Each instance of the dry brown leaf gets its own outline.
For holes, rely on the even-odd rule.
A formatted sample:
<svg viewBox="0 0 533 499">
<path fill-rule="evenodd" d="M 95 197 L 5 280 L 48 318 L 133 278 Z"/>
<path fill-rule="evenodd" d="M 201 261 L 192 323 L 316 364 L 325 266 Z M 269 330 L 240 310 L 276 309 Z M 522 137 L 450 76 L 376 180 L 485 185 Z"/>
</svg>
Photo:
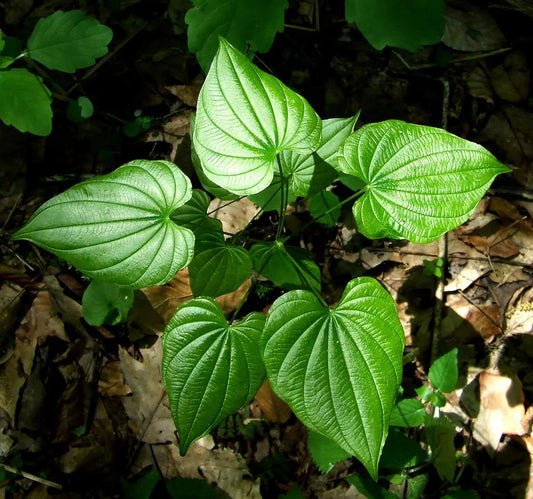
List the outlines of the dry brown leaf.
<svg viewBox="0 0 533 499">
<path fill-rule="evenodd" d="M 466 73 L 464 77 L 466 81 L 469 93 L 473 97 L 483 99 L 492 104 L 494 101 L 494 93 L 488 76 L 484 67 L 480 66 L 476 66 L 474 69 Z"/>
<path fill-rule="evenodd" d="M 210 212 L 214 211 L 212 217 L 221 221 L 222 223 L 224 232 L 234 234 L 244 229 L 257 214 L 260 209 L 247 198 L 243 198 L 230 204 L 226 201 L 223 201 L 216 198 L 211 201 L 208 210 Z"/>
<path fill-rule="evenodd" d="M 237 308 L 246 295 L 246 294 L 251 286 L 252 280 L 248 278 L 244 283 L 240 285 L 238 289 L 230 293 L 220 296 L 215 299 L 220 305 L 225 316 L 227 316 Z"/>
<path fill-rule="evenodd" d="M 142 363 L 136 360 L 128 354 L 126 349 L 119 347 L 119 357 L 124 378 L 132 393 L 131 396 L 123 397 L 122 401 L 129 418 L 129 425 L 136 437 L 141 441 L 152 444 L 162 443 L 175 441 L 175 427 L 171 415 L 165 390 L 162 384 L 161 377 L 162 342 L 160 338 L 150 348 L 140 349 L 143 359 Z"/>
<path fill-rule="evenodd" d="M 533 287 L 528 286 L 517 290 L 509 302 L 505 313 L 506 321 L 506 334 L 529 334 L 533 333 Z"/>
<path fill-rule="evenodd" d="M 476 6 L 468 2 L 461 2 L 461 9 L 448 6 L 444 9 L 445 25 L 445 31 L 441 41 L 454 50 L 467 51 L 486 51 L 500 48 L 506 42 L 506 38 L 499 28 L 491 13 L 487 10 Z"/>
<path fill-rule="evenodd" d="M 495 220 L 481 228 L 476 230 L 469 235 L 463 234 L 458 234 L 458 237 L 466 243 L 472 245 L 479 251 L 489 256 L 494 257 L 509 258 L 517 255 L 521 252 L 512 238 L 513 232 L 508 225 L 499 220 Z"/>
<path fill-rule="evenodd" d="M 259 389 L 255 397 L 255 400 L 259 405 L 264 417 L 269 421 L 273 423 L 286 423 L 292 414 L 290 407 L 273 392 L 267 379 Z"/>
<path fill-rule="evenodd" d="M 197 102 L 199 93 L 202 86 L 202 82 L 194 82 L 189 85 L 180 85 L 166 86 L 165 88 L 171 93 L 177 97 L 186 105 L 192 107 L 196 107 Z"/>
<path fill-rule="evenodd" d="M 120 361 L 108 361 L 101 369 L 98 381 L 98 392 L 103 396 L 126 396 L 131 394 L 132 392 L 128 385 L 125 384 Z"/>
<path fill-rule="evenodd" d="M 504 63 L 493 68 L 490 72 L 491 83 L 498 97 L 507 101 L 516 103 L 527 99 L 529 92 L 529 83 L 530 77 L 527 59 L 523 53 L 518 51 L 514 51 L 506 56 Z"/>
</svg>

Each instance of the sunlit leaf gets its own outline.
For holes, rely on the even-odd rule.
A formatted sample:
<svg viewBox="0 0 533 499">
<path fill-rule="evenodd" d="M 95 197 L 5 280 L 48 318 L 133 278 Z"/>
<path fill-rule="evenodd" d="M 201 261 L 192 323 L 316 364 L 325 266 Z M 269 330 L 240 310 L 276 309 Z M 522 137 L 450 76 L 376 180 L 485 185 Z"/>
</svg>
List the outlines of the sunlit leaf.
<svg viewBox="0 0 533 499">
<path fill-rule="evenodd" d="M 368 238 L 404 238 L 416 243 L 428 243 L 468 220 L 476 206 L 497 175 L 509 171 L 494 156 L 481 146 L 458 137 L 441 129 L 410 124 L 395 119 L 364 126 L 348 138 L 339 152 L 338 167 L 341 172 L 362 179 L 366 185 L 365 192 L 354 204 L 353 211 L 359 230 Z"/>
<path fill-rule="evenodd" d="M 227 417 L 251 400 L 264 380 L 265 373 L 259 350 L 259 339 L 265 320 L 264 315 L 253 312 L 237 324 L 228 325 L 219 304 L 210 298 L 196 298 L 182 305 L 171 320 L 164 332 L 162 374 L 169 398 L 172 415 L 178 431 L 181 451 L 184 455 L 192 442 L 206 434 Z"/>
<path fill-rule="evenodd" d="M 240 52 L 221 37 L 219 49 L 199 95 L 193 141 L 204 172 L 211 181 L 235 194 L 246 195 L 258 193 L 270 185 L 274 175 L 276 156 L 280 151 L 287 149 L 302 153 L 310 152 L 316 149 L 320 143 L 321 121 L 307 101 L 287 87 L 274 77 L 258 69 Z"/>
<path fill-rule="evenodd" d="M 458 351 L 456 347 L 434 361 L 429 370 L 428 375 L 429 380 L 434 388 L 444 393 L 450 393 L 457 387 L 458 377 Z"/>
<path fill-rule="evenodd" d="M 166 283 L 193 258 L 194 236 L 190 230 L 173 222 L 171 218 L 173 212 L 189 200 L 192 191 L 190 181 L 174 164 L 164 161 L 137 160 L 126 164 L 109 174 L 83 182 L 54 197 L 39 208 L 25 226 L 14 234 L 13 239 L 26 239 L 57 255 L 76 267 L 82 273 L 92 278 L 134 288 Z"/>
<path fill-rule="evenodd" d="M 378 463 L 388 430 L 390 415 L 402 375 L 402 359 L 404 336 L 393 299 L 375 279 L 363 277 L 349 282 L 341 299 L 333 310 L 325 306 L 309 291 L 291 291 L 278 298 L 270 308 L 261 340 L 264 361 L 272 388 L 291 408 L 304 424 L 334 441 L 347 452 L 357 457 L 365 466 L 373 477 L 377 477 Z"/>
</svg>

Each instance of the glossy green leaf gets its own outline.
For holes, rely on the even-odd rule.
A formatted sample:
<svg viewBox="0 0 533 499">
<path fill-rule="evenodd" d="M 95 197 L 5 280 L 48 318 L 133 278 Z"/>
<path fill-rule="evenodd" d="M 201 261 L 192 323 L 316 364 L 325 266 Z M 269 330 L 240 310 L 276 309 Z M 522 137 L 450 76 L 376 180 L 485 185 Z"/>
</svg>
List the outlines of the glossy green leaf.
<svg viewBox="0 0 533 499">
<path fill-rule="evenodd" d="M 197 298 L 182 304 L 164 331 L 162 374 L 169 398 L 172 415 L 178 431 L 180 443 L 180 452 L 184 455 L 192 442 L 206 434 L 226 418 L 251 400 L 264 380 L 265 372 L 259 351 L 259 338 L 266 318 L 261 314 L 253 312 L 236 325 L 228 325 L 219 304 L 210 298 Z"/>
<path fill-rule="evenodd" d="M 287 290 L 294 289 L 308 289 L 320 293 L 321 285 L 321 279 L 320 270 L 314 261 L 310 252 L 298 247 L 286 246 L 279 242 L 274 242 L 270 243 L 258 243 L 251 247 L 250 252 L 250 256 L 253 261 L 254 267 L 257 273 L 271 280 L 275 285 Z"/>
<path fill-rule="evenodd" d="M 288 5 L 287 0 L 257 0 L 253 2 L 246 0 L 193 0 L 194 7 L 188 11 L 185 17 L 185 22 L 189 25 L 187 33 L 189 51 L 195 53 L 202 69 L 207 73 L 218 48 L 218 37 L 222 36 L 243 53 L 248 53 L 252 57 L 255 52 L 267 52 L 270 48 L 277 32 L 282 32 L 284 28 L 284 12 Z"/>
<path fill-rule="evenodd" d="M 309 199 L 309 210 L 312 217 L 319 223 L 327 227 L 332 227 L 336 224 L 341 212 L 341 208 L 339 199 L 336 195 L 329 191 L 323 191 L 313 195 Z"/>
<path fill-rule="evenodd" d="M 372 46 L 378 50 L 382 50 L 386 46 L 390 46 L 404 49 L 414 52 L 422 45 L 438 44 L 444 32 L 444 18 L 443 14 L 444 0 L 381 0 L 377 2 L 373 0 L 345 0 L 345 14 L 348 22 L 356 24 L 359 29 Z"/>
<path fill-rule="evenodd" d="M 207 296 L 216 297 L 234 291 L 250 276 L 252 268 L 252 262 L 246 250 L 238 246 L 226 245 L 222 233 L 208 232 L 197 235 L 195 255 L 189 266 L 190 283 L 194 296 Z"/>
<path fill-rule="evenodd" d="M 405 399 L 398 402 L 394 407 L 391 414 L 390 423 L 391 426 L 409 427 L 418 427 L 424 423 L 426 414 L 425 407 L 421 402 L 413 398 Z"/>
<path fill-rule="evenodd" d="M 134 300 L 134 293 L 132 289 L 119 286 L 113 283 L 97 281 L 93 280 L 89 285 L 85 291 L 82 298 L 82 310 L 84 318 L 90 325 L 99 326 L 106 324 L 113 325 L 125 322 Z"/>
<path fill-rule="evenodd" d="M 308 197 L 328 187 L 336 177 L 337 173 L 333 166 L 338 151 L 343 142 L 351 135 L 360 112 L 349 118 L 336 118 L 324 120 L 322 124 L 321 142 L 317 150 L 305 153 L 299 153 L 288 150 L 283 151 L 280 155 L 283 174 L 288 180 L 290 193 L 296 196 Z"/>
<path fill-rule="evenodd" d="M 404 336 L 393 299 L 375 279 L 363 277 L 349 282 L 341 299 L 334 309 L 326 307 L 309 291 L 291 291 L 278 298 L 270 308 L 261 340 L 264 361 L 272 388 L 291 408 L 303 423 L 313 430 L 335 441 L 338 445 L 361 461 L 373 477 L 377 477 L 378 463 L 388 430 L 390 415 L 402 375 L 402 359 Z"/>
<path fill-rule="evenodd" d="M 338 165 L 340 171 L 363 180 L 366 185 L 365 193 L 354 203 L 353 212 L 359 229 L 367 238 L 404 238 L 416 243 L 428 243 L 468 220 L 476 206 L 497 175 L 509 170 L 483 147 L 436 128 L 410 124 L 395 119 L 364 126 L 348 138 L 339 152 Z"/>
<path fill-rule="evenodd" d="M 334 441 L 314 431 L 309 431 L 308 436 L 308 447 L 311 453 L 313 460 L 321 472 L 325 474 L 329 472 L 335 465 L 338 462 L 351 457 L 351 454 L 347 452 L 336 444 Z"/>
<path fill-rule="evenodd" d="M 67 118 L 71 121 L 75 123 L 80 123 L 84 121 L 92 116 L 94 112 L 94 107 L 92 103 L 86 96 L 81 96 L 76 99 L 71 101 L 70 100 L 67 110 Z"/>
<path fill-rule="evenodd" d="M 7 125 L 12 125 L 22 132 L 29 132 L 35 135 L 43 136 L 50 135 L 52 128 L 52 119 L 53 113 L 51 107 L 52 100 L 50 91 L 43 83 L 41 78 L 24 69 L 11 69 L 0 72 L 0 119 Z"/>
<path fill-rule="evenodd" d="M 28 41 L 26 54 L 34 60 L 39 62 L 48 68 L 65 72 L 72 73 L 79 69 L 91 66 L 95 63 L 95 59 L 105 55 L 108 51 L 108 45 L 112 38 L 113 34 L 110 28 L 99 23 L 96 19 L 85 14 L 79 10 L 73 10 L 65 12 L 59 10 L 51 15 L 38 21 Z"/>
<path fill-rule="evenodd" d="M 456 347 L 434 361 L 429 370 L 428 375 L 429 380 L 434 388 L 444 393 L 450 393 L 456 389 L 458 380 L 458 351 Z"/>
<path fill-rule="evenodd" d="M 258 69 L 240 52 L 221 37 L 218 51 L 199 95 L 193 141 L 204 172 L 211 181 L 235 194 L 246 195 L 258 193 L 270 185 L 274 175 L 277 154 L 286 149 L 302 153 L 311 152 L 319 146 L 321 133 L 321 120 L 304 98 L 291 90 L 274 77 Z"/>
<path fill-rule="evenodd" d="M 14 234 L 13 239 L 26 239 L 57 255 L 76 267 L 82 273 L 97 280 L 110 281 L 120 285 L 136 288 L 168 282 L 177 272 L 191 261 L 194 248 L 194 235 L 189 229 L 177 225 L 171 219 L 172 213 L 189 199 L 192 191 L 190 181 L 174 164 L 164 161 L 137 160 L 126 164 L 109 174 L 83 182 L 54 197 L 39 208 L 26 225 Z"/>
</svg>

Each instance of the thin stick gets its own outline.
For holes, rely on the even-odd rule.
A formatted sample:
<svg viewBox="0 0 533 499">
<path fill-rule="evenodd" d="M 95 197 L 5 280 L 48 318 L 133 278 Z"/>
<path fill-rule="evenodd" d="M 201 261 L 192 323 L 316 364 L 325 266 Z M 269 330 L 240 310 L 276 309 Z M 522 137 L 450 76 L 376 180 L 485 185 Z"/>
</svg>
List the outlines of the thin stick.
<svg viewBox="0 0 533 499">
<path fill-rule="evenodd" d="M 55 482 L 50 481 L 25 471 L 17 469 L 4 463 L 0 463 L 0 467 L 4 468 L 7 471 L 14 474 L 19 475 L 29 480 L 60 490 L 64 489 L 62 485 Z"/>
</svg>

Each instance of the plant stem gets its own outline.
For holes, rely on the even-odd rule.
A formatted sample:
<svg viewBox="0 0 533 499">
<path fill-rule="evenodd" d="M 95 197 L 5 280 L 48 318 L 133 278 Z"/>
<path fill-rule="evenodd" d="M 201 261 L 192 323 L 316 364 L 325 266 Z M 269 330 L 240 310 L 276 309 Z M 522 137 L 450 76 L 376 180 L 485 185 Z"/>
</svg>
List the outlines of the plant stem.
<svg viewBox="0 0 533 499">
<path fill-rule="evenodd" d="M 288 183 L 286 178 L 284 177 L 280 158 L 278 153 L 276 158 L 278 165 L 280 175 L 281 193 L 280 214 L 276 236 L 276 240 L 280 240 L 283 230 L 284 224 L 285 212 L 287 204 L 288 196 Z"/>
</svg>

